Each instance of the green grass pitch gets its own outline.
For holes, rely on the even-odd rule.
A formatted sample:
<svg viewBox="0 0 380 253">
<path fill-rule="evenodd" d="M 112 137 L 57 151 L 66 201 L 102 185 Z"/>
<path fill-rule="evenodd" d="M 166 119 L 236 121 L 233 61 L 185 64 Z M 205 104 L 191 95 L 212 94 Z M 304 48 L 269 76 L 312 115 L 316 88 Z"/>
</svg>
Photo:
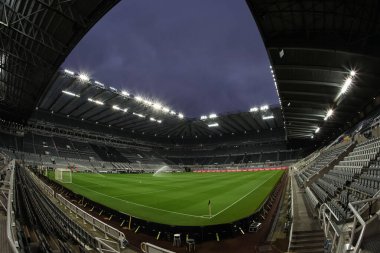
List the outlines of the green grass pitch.
<svg viewBox="0 0 380 253">
<path fill-rule="evenodd" d="M 202 226 L 229 223 L 251 215 L 258 209 L 279 180 L 284 171 L 279 171 L 240 172 L 228 173 L 165 173 L 154 176 L 150 174 L 100 174 L 72 173 L 72 183 L 65 183 L 64 186 L 72 191 L 96 202 L 129 215 L 145 220 L 163 224 L 187 226 Z M 209 199 L 211 203 L 211 217 L 209 213 Z M 54 178 L 53 172 L 49 177 Z"/>
</svg>

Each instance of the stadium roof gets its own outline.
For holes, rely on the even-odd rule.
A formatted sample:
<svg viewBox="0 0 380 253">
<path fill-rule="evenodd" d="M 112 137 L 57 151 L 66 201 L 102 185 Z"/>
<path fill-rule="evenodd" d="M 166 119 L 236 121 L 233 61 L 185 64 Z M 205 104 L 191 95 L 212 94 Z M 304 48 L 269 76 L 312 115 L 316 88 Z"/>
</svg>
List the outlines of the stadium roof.
<svg viewBox="0 0 380 253">
<path fill-rule="evenodd" d="M 55 72 L 66 57 L 85 34 L 102 16 L 116 4 L 119 0 L 84 0 L 62 1 L 40 0 L 26 0 L 24 1 L 2 1 L 0 7 L 0 112 L 3 117 L 18 121 L 27 119 L 30 115 Z"/>
<path fill-rule="evenodd" d="M 92 123 L 115 128 L 128 132 L 132 132 L 140 134 L 161 137 L 184 138 L 204 138 L 235 134 L 242 134 L 278 128 L 283 129 L 283 120 L 280 107 L 263 106 L 249 109 L 245 112 L 230 113 L 222 115 L 211 114 L 198 119 L 185 117 L 181 114 L 166 106 L 132 94 L 105 85 L 81 73 L 75 73 L 69 70 L 60 70 L 53 77 L 48 91 L 38 106 L 38 110 L 70 118 L 74 118 Z"/>
<path fill-rule="evenodd" d="M 262 36 L 269 55 L 272 66 L 274 80 L 278 91 L 285 121 L 288 138 L 309 138 L 314 135 L 318 138 L 324 138 L 339 133 L 362 118 L 375 107 L 379 105 L 380 79 L 380 21 L 379 17 L 380 3 L 374 0 L 356 1 L 327 1 L 307 0 L 297 1 L 247 0 Z"/>
</svg>

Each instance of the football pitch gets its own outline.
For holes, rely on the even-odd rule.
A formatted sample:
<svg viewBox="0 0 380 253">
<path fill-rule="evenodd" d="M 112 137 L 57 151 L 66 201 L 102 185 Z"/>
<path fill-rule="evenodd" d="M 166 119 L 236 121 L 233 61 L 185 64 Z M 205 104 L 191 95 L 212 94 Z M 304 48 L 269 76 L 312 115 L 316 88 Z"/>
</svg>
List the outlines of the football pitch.
<svg viewBox="0 0 380 253">
<path fill-rule="evenodd" d="M 229 223 L 251 215 L 258 209 L 279 180 L 284 171 L 278 170 L 274 171 L 243 172 L 225 173 L 164 173 L 153 176 L 152 174 L 106 174 L 72 173 L 72 183 L 63 183 L 64 187 L 93 201 L 118 211 L 140 219 L 163 224 L 183 226 L 203 226 Z M 54 178 L 54 174 L 49 174 L 49 177 Z M 209 202 L 211 209 L 211 216 L 209 212 Z"/>
</svg>

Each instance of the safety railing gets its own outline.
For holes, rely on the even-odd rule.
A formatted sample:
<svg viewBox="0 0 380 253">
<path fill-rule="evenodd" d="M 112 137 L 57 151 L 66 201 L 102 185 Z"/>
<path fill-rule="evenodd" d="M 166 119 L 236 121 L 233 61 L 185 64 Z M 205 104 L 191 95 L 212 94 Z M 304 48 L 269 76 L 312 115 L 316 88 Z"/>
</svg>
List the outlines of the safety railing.
<svg viewBox="0 0 380 253">
<path fill-rule="evenodd" d="M 105 237 L 106 238 L 110 237 L 119 241 L 121 249 L 122 248 L 124 248 L 124 244 L 126 240 L 125 234 L 122 232 L 112 227 L 88 213 L 78 207 L 65 198 L 60 194 L 56 194 L 56 197 L 59 203 L 64 206 L 65 209 L 67 209 L 77 217 L 82 219 L 85 224 L 87 223 L 91 225 L 94 231 L 97 230 L 103 233 L 104 233 Z"/>
<path fill-rule="evenodd" d="M 142 242 L 140 246 L 141 251 L 144 253 L 175 253 L 175 252 L 168 250 L 152 244 L 147 242 Z"/>
<path fill-rule="evenodd" d="M 17 248 L 18 247 L 18 243 L 17 238 L 12 227 L 16 226 L 15 225 L 15 218 L 14 213 L 15 215 L 15 210 L 13 209 L 14 193 L 14 160 L 10 163 L 9 163 L 8 167 L 10 170 L 11 176 L 10 174 L 9 187 L 7 199 L 8 200 L 7 207 L 7 229 L 6 227 L 7 232 L 7 236 L 9 243 L 10 247 L 14 253 L 18 253 L 19 252 Z M 13 164 L 12 166 L 9 164 Z"/>
<path fill-rule="evenodd" d="M 348 204 L 349 208 L 350 208 L 354 215 L 354 219 L 353 221 L 352 228 L 349 232 L 350 236 L 350 240 L 346 246 L 347 249 L 352 250 L 349 252 L 356 253 L 360 252 L 360 249 L 366 229 L 367 225 L 378 218 L 376 215 L 366 220 L 365 219 L 361 214 L 361 211 L 357 209 L 357 206 L 362 206 L 363 204 L 367 204 L 371 203 L 371 205 L 375 202 L 380 201 L 379 191 L 376 195 L 375 193 L 375 197 L 359 201 L 352 202 Z M 356 243 L 354 243 L 355 235 L 360 231 L 359 235 L 357 238 Z M 357 228 L 358 223 L 360 223 L 360 225 L 358 229 L 354 229 Z"/>
<path fill-rule="evenodd" d="M 27 170 L 27 171 L 29 174 L 34 180 L 34 181 L 40 189 L 44 191 L 49 195 L 52 197 L 54 197 L 55 192 L 51 187 L 46 184 L 41 180 L 33 173 L 31 171 Z"/>
<path fill-rule="evenodd" d="M 340 252 L 336 250 L 341 247 L 339 245 L 339 240 L 342 236 L 342 231 L 337 228 L 336 223 L 333 219 L 334 217 L 337 222 L 339 219 L 330 207 L 325 203 L 324 203 L 320 206 L 319 213 L 319 218 L 322 222 L 322 228 L 326 238 L 330 238 L 332 239 L 331 244 L 331 248 L 330 252 Z M 332 232 L 331 230 L 332 227 Z"/>
<path fill-rule="evenodd" d="M 102 253 L 108 253 L 106 252 L 116 253 L 120 253 L 120 246 L 117 242 L 109 240 L 108 240 L 101 238 L 97 237 L 95 238 L 98 244 L 97 247 L 98 251 Z"/>
<path fill-rule="evenodd" d="M 294 220 L 293 222 L 294 214 L 294 184 L 293 180 L 294 176 L 295 175 L 293 170 L 289 173 L 291 173 L 290 177 L 290 181 L 291 197 L 291 225 L 289 234 L 289 238 L 288 251 L 290 251 L 290 249 L 292 241 L 293 234 L 293 230 Z"/>
<path fill-rule="evenodd" d="M 74 213 L 76 217 L 82 218 L 84 224 L 88 223 L 91 224 L 94 231 L 98 230 L 103 233 L 106 239 L 108 239 L 108 236 L 118 241 L 121 249 L 125 247 L 126 238 L 124 233 L 114 228 L 81 209 L 75 205 L 65 198 L 60 194 L 55 193 L 53 189 L 47 185 L 41 180 L 33 173 L 31 171 L 27 170 L 29 174 L 30 174 L 34 181 L 42 190 L 46 192 L 52 197 L 56 198 L 59 204 L 63 205 L 65 209 L 69 209 L 70 213 Z"/>
</svg>

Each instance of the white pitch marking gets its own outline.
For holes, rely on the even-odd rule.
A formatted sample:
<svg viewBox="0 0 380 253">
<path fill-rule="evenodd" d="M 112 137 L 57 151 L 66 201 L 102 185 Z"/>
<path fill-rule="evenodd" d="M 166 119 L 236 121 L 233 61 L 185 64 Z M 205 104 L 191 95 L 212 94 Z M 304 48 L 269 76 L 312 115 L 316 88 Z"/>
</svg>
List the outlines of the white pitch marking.
<svg viewBox="0 0 380 253">
<path fill-rule="evenodd" d="M 210 219 L 210 217 L 206 218 L 206 217 L 194 215 L 183 213 L 172 211 L 167 210 L 153 207 L 148 206 L 141 204 L 136 203 L 110 196 L 106 194 L 93 190 L 83 186 L 78 185 L 74 183 L 71 183 L 78 186 L 79 187 L 84 188 L 88 190 L 92 191 L 104 196 L 114 199 L 116 199 L 123 202 L 135 205 L 140 206 L 151 209 L 171 213 L 187 216 L 193 217 L 206 219 Z"/>
<path fill-rule="evenodd" d="M 231 204 L 214 215 L 211 216 L 211 218 L 213 218 L 223 212 L 231 207 L 249 195 L 259 187 L 265 183 L 275 175 L 278 173 L 276 173 L 274 174 L 265 181 L 261 183 L 261 184 L 257 186 L 245 195 L 240 198 Z"/>
</svg>

